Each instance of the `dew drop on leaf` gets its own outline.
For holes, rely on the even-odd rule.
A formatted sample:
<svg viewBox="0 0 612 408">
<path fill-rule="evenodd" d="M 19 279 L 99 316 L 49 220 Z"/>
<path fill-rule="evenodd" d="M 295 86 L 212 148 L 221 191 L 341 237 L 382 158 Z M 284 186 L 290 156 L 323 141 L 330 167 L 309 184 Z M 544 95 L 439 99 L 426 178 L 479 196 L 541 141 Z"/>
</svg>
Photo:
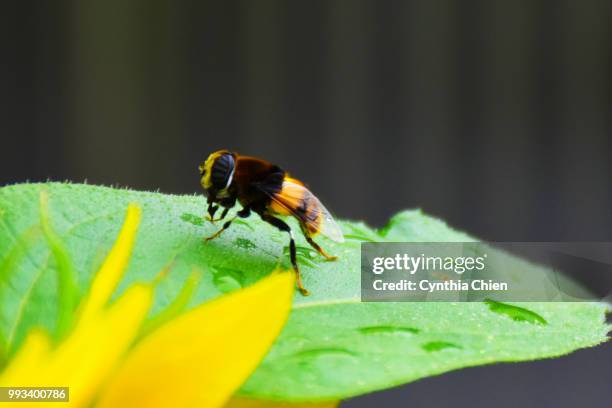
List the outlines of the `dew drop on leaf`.
<svg viewBox="0 0 612 408">
<path fill-rule="evenodd" d="M 344 348 L 329 348 L 322 348 L 310 349 L 306 350 L 296 353 L 296 356 L 303 357 L 310 357 L 333 356 L 344 356 L 355 357 L 359 354 Z"/>
<path fill-rule="evenodd" d="M 235 245 L 243 249 L 252 249 L 258 247 L 253 242 L 247 239 L 238 237 L 234 242 Z"/>
<path fill-rule="evenodd" d="M 220 292 L 227 293 L 242 288 L 244 285 L 244 276 L 242 272 L 238 270 L 226 267 L 220 266 L 216 266 L 211 268 L 213 272 L 213 283 L 217 288 Z"/>
<path fill-rule="evenodd" d="M 317 267 L 317 264 L 323 259 L 319 259 L 316 253 L 309 248 L 301 246 L 296 246 L 296 254 L 299 264 L 308 266 L 312 268 Z M 289 247 L 285 246 L 283 249 L 283 253 L 285 257 L 289 257 Z"/>
<path fill-rule="evenodd" d="M 184 221 L 193 225 L 198 226 L 203 226 L 204 224 L 204 220 L 203 218 L 193 214 L 189 213 L 183 213 L 180 218 Z"/>
<path fill-rule="evenodd" d="M 523 322 L 529 322 L 529 323 L 545 325 L 547 322 L 543 317 L 536 313 L 528 309 L 504 303 L 491 300 L 485 300 L 485 302 L 493 312 L 505 315 L 516 321 Z"/>
<path fill-rule="evenodd" d="M 412 336 L 419 333 L 420 331 L 419 329 L 411 327 L 385 326 L 370 326 L 364 327 L 358 329 L 359 332 L 363 334 L 390 334 L 395 335 L 395 334 Z"/>
<path fill-rule="evenodd" d="M 434 352 L 443 350 L 448 349 L 459 349 L 463 348 L 453 343 L 440 341 L 433 341 L 424 344 L 420 347 L 424 350 L 428 352 Z"/>
</svg>

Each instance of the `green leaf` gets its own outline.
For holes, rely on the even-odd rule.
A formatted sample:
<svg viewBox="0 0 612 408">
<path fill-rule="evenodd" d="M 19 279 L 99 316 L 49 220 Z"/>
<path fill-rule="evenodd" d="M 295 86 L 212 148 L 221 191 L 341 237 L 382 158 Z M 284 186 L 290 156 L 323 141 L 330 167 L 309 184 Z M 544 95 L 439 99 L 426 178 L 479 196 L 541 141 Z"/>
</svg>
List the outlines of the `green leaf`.
<svg viewBox="0 0 612 408">
<path fill-rule="evenodd" d="M 473 237 L 449 228 L 445 223 L 416 211 L 406 211 L 397 215 L 379 232 L 362 223 L 340 222 L 347 239 L 342 245 L 320 238 L 323 248 L 340 257 L 338 262 L 325 262 L 299 237 L 298 256 L 310 297 L 296 296 L 293 311 L 283 332 L 267 357 L 240 392 L 245 396 L 285 401 L 313 401 L 336 400 L 405 383 L 458 368 L 497 362 L 521 361 L 556 356 L 603 342 L 610 327 L 605 323 L 605 305 L 593 303 L 524 303 L 513 305 L 490 301 L 483 303 L 360 303 L 360 241 L 474 241 Z M 289 267 L 286 249 L 288 237 L 255 217 L 238 221 L 219 238 L 206 244 L 202 240 L 220 227 L 204 221 L 205 199 L 201 196 L 176 196 L 84 185 L 50 183 L 8 186 L 0 189 L 0 338 L 12 354 L 32 326 L 42 326 L 51 331 L 56 330 L 58 297 L 57 262 L 42 234 L 32 234 L 40 228 L 39 197 L 41 191 L 47 191 L 49 220 L 71 259 L 75 272 L 76 293 L 84 293 L 118 232 L 128 203 L 137 202 L 143 209 L 143 219 L 132 258 L 119 292 L 136 281 L 153 281 L 163 269 L 167 277 L 159 280 L 152 316 L 162 316 L 165 309 L 182 309 L 186 300 L 185 291 L 194 292 L 187 307 L 253 283 L 270 272 L 279 264 Z M 194 268 L 203 272 L 199 283 L 184 289 Z M 531 267 L 525 261 L 509 258 L 517 267 Z"/>
</svg>

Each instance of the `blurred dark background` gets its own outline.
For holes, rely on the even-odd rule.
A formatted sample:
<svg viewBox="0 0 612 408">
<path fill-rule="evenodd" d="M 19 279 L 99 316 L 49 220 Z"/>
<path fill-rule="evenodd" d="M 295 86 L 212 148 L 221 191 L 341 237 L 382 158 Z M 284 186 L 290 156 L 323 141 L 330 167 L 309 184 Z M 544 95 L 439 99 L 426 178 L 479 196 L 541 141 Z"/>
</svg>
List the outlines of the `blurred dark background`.
<svg viewBox="0 0 612 408">
<path fill-rule="evenodd" d="M 272 160 L 308 183 L 338 217 L 365 220 L 378 227 L 400 209 L 418 207 L 487 240 L 544 241 L 612 240 L 612 189 L 610 183 L 612 149 L 612 1 L 357 1 L 156 1 L 100 0 L 87 2 L 2 2 L 0 16 L 0 135 L 0 185 L 29 180 L 67 180 L 120 185 L 172 193 L 200 192 L 196 166 L 212 151 L 223 147 Z M 343 407 L 391 406 L 484 407 L 601 407 L 610 405 L 610 346 L 603 346 L 556 360 L 468 369 L 344 403 Z"/>
</svg>

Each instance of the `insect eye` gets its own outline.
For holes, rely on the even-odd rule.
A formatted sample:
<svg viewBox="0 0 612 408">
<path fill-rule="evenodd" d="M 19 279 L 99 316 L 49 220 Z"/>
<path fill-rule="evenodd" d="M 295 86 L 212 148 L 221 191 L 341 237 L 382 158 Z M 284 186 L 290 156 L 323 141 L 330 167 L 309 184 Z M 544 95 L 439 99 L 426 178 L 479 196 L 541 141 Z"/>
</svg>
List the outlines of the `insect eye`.
<svg viewBox="0 0 612 408">
<path fill-rule="evenodd" d="M 233 156 L 230 154 L 224 154 L 216 159 L 212 167 L 210 176 L 213 185 L 218 189 L 222 189 L 227 188 L 231 180 L 233 173 L 235 164 Z"/>
</svg>

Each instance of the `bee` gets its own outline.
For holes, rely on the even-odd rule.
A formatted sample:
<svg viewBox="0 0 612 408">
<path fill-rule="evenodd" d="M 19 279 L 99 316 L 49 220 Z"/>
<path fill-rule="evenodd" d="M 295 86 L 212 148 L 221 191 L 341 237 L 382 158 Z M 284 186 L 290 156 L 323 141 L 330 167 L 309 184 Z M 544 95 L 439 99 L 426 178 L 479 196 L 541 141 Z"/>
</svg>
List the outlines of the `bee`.
<svg viewBox="0 0 612 408">
<path fill-rule="evenodd" d="M 237 202 L 243 207 L 215 233 L 204 240 L 209 241 L 219 236 L 224 231 L 228 229 L 236 217 L 247 218 L 253 212 L 260 216 L 262 220 L 288 234 L 289 240 L 290 259 L 295 273 L 298 288 L 304 297 L 309 294 L 302 283 L 296 255 L 295 237 L 291 228 L 280 216 L 291 216 L 296 219 L 307 242 L 321 255 L 330 262 L 338 258 L 325 252 L 312 238 L 320 233 L 337 242 L 343 242 L 344 238 L 341 230 L 328 211 L 314 194 L 300 181 L 289 176 L 289 174 L 278 166 L 259 158 L 244 156 L 225 150 L 220 150 L 211 154 L 199 167 L 201 178 L 201 184 L 207 195 L 207 219 L 213 223 L 224 219 Z M 224 207 L 218 219 L 213 218 L 220 207 Z"/>
</svg>

